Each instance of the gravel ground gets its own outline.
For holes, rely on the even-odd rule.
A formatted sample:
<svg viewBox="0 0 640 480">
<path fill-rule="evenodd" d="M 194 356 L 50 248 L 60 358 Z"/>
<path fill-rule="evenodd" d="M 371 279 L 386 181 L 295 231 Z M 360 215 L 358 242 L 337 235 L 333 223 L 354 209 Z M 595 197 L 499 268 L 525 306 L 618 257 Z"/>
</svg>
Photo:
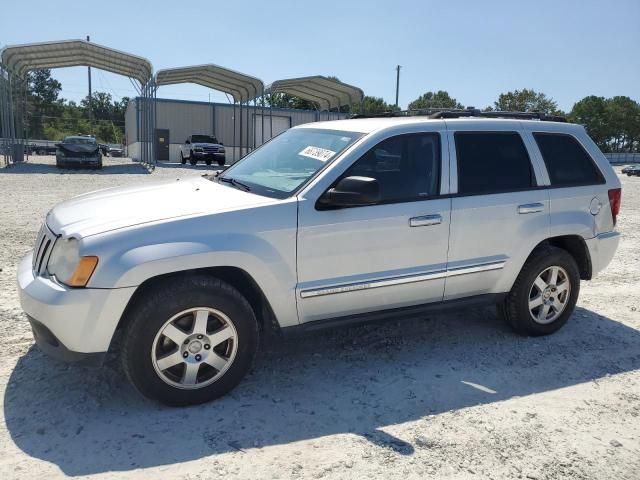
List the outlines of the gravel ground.
<svg viewBox="0 0 640 480">
<path fill-rule="evenodd" d="M 614 261 L 595 281 L 583 283 L 578 307 L 569 324 L 555 335 L 539 339 L 517 337 L 497 319 L 493 309 L 478 309 L 431 316 L 422 320 L 337 330 L 293 341 L 278 340 L 263 346 L 252 373 L 233 393 L 215 403 L 183 409 L 170 409 L 140 398 L 126 382 L 114 354 L 102 369 L 92 370 L 67 366 L 46 358 L 33 344 L 31 333 L 16 294 L 15 281 L 17 261 L 30 250 L 45 213 L 56 203 L 80 193 L 107 187 L 203 173 L 207 168 L 163 167 L 150 174 L 128 159 L 106 159 L 104 171 L 57 172 L 48 157 L 38 157 L 25 164 L 0 170 L 0 392 L 0 479 L 78 477 L 139 479 L 276 478 L 422 478 L 639 479 L 640 456 L 640 178 L 623 178 L 623 201 L 619 224 L 623 239 Z"/>
</svg>

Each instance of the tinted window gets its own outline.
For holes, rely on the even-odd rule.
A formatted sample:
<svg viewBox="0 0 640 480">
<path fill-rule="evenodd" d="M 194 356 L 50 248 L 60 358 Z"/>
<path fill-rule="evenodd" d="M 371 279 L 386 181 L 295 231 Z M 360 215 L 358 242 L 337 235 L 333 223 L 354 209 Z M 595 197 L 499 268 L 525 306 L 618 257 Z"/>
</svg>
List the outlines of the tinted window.
<svg viewBox="0 0 640 480">
<path fill-rule="evenodd" d="M 489 132 L 485 133 L 469 132 L 459 132 L 455 134 L 458 169 L 458 192 L 463 195 L 495 193 L 522 190 L 535 186 L 535 178 L 527 151 L 519 134 L 514 132 Z"/>
<path fill-rule="evenodd" d="M 342 177 L 353 176 L 361 176 L 375 178 L 380 184 L 382 203 L 418 200 L 439 194 L 440 164 L 440 146 L 438 134 L 412 134 L 393 137 L 383 141 L 370 150 L 346 171 Z"/>
<path fill-rule="evenodd" d="M 552 185 L 557 186 L 585 185 L 602 183 L 603 179 L 592 159 L 575 138 L 569 135 L 559 134 L 534 133 L 534 137 L 542 154 Z"/>
</svg>

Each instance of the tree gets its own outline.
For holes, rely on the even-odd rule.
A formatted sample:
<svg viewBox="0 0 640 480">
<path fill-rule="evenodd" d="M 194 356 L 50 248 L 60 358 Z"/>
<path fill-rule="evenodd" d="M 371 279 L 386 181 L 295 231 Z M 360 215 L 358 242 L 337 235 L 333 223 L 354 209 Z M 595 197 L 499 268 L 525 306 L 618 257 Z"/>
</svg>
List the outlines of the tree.
<svg viewBox="0 0 640 480">
<path fill-rule="evenodd" d="M 535 92 L 533 89 L 516 90 L 501 94 L 498 99 L 494 104 L 495 111 L 512 111 L 531 112 L 536 111 L 548 114 L 557 114 L 561 113 L 558 109 L 557 103 L 551 98 L 542 93 Z"/>
<path fill-rule="evenodd" d="M 373 114 L 377 114 L 400 110 L 395 105 L 386 103 L 383 98 L 370 96 L 364 96 L 361 107 L 359 104 L 354 104 L 352 108 L 352 113 Z"/>
<path fill-rule="evenodd" d="M 316 106 L 313 102 L 297 97 L 284 93 L 275 93 L 266 97 L 267 105 L 277 108 L 291 108 L 298 109 L 315 110 Z"/>
<path fill-rule="evenodd" d="M 609 139 L 612 135 L 612 129 L 609 120 L 607 101 L 604 97 L 588 96 L 577 102 L 573 107 L 569 115 L 569 119 L 573 122 L 584 125 L 588 133 L 601 150 L 608 150 L 607 146 Z"/>
<path fill-rule="evenodd" d="M 60 82 L 51 77 L 51 71 L 48 69 L 31 71 L 27 75 L 27 103 L 26 108 L 29 136 L 37 138 L 44 136 L 44 130 L 48 120 L 58 115 L 63 101 L 58 97 L 62 87 Z"/>
<path fill-rule="evenodd" d="M 439 108 L 460 109 L 464 109 L 463 105 L 449 95 L 448 92 L 440 90 L 436 92 L 427 92 L 411 102 L 408 107 L 410 110 L 417 109 Z"/>
</svg>

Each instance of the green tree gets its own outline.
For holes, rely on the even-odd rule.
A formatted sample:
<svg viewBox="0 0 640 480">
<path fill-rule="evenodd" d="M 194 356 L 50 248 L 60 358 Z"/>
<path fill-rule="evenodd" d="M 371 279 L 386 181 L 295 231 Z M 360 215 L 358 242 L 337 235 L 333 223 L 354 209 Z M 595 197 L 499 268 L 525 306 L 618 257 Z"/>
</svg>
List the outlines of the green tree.
<svg viewBox="0 0 640 480">
<path fill-rule="evenodd" d="M 608 121 L 613 134 L 609 141 L 611 151 L 616 152 L 630 152 L 638 149 L 638 143 L 640 140 L 640 104 L 628 97 L 624 96 L 617 96 L 608 100 L 607 105 Z"/>
<path fill-rule="evenodd" d="M 592 96 L 588 96 L 575 103 L 569 115 L 569 119 L 573 122 L 581 124 L 585 127 L 588 133 L 601 150 L 608 150 L 608 144 L 613 132 L 612 127 L 609 121 L 608 100 L 603 97 Z"/>
<path fill-rule="evenodd" d="M 276 94 L 266 96 L 267 105 L 277 108 L 291 108 L 298 109 L 315 110 L 316 106 L 313 102 L 294 96 L 284 93 L 274 93 Z"/>
<path fill-rule="evenodd" d="M 362 105 L 358 104 L 353 105 L 352 109 L 352 113 L 357 114 L 361 113 L 364 114 L 377 114 L 400 110 L 395 105 L 386 103 L 383 98 L 370 96 L 364 96 L 362 103 Z"/>
<path fill-rule="evenodd" d="M 561 113 L 558 109 L 557 103 L 552 98 L 548 97 L 543 93 L 535 92 L 533 89 L 516 90 L 501 94 L 496 102 L 494 102 L 494 109 L 498 111 L 512 111 L 531 112 L 536 111 L 548 114 L 557 114 Z"/>
<path fill-rule="evenodd" d="M 454 109 L 462 109 L 465 107 L 455 99 L 450 96 L 448 92 L 440 90 L 441 91 L 434 92 L 430 91 L 425 93 L 410 103 L 408 107 L 410 110 L 419 109 L 437 108 Z"/>
<path fill-rule="evenodd" d="M 28 133 L 31 138 L 41 138 L 44 134 L 44 130 L 59 113 L 62 105 L 62 101 L 59 96 L 62 87 L 60 82 L 51 77 L 51 71 L 48 69 L 31 71 L 27 75 L 27 97 L 26 108 Z"/>
</svg>

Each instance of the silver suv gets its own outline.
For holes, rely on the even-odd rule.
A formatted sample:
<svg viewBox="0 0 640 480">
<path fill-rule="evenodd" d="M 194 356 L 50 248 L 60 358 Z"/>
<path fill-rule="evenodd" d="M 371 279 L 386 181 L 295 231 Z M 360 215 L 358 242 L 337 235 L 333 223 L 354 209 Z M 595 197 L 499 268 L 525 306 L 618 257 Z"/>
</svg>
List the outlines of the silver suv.
<svg viewBox="0 0 640 480">
<path fill-rule="evenodd" d="M 37 343 L 47 354 L 75 362 L 100 363 L 118 329 L 123 331 L 122 360 L 129 379 L 143 395 L 174 405 L 194 404 L 220 397 L 237 385 L 251 366 L 260 335 L 270 331 L 297 332 L 364 321 L 423 316 L 429 310 L 451 304 L 469 305 L 494 304 L 516 332 L 526 335 L 547 335 L 564 326 L 574 310 L 582 280 L 589 280 L 611 261 L 620 239 L 615 226 L 620 204 L 620 182 L 608 162 L 581 126 L 561 122 L 507 118 L 448 118 L 443 114 L 426 117 L 353 119 L 303 125 L 284 132 L 219 175 L 98 191 L 59 204 L 48 213 L 33 252 L 19 266 L 18 281 L 22 306 L 29 317 Z"/>
</svg>

